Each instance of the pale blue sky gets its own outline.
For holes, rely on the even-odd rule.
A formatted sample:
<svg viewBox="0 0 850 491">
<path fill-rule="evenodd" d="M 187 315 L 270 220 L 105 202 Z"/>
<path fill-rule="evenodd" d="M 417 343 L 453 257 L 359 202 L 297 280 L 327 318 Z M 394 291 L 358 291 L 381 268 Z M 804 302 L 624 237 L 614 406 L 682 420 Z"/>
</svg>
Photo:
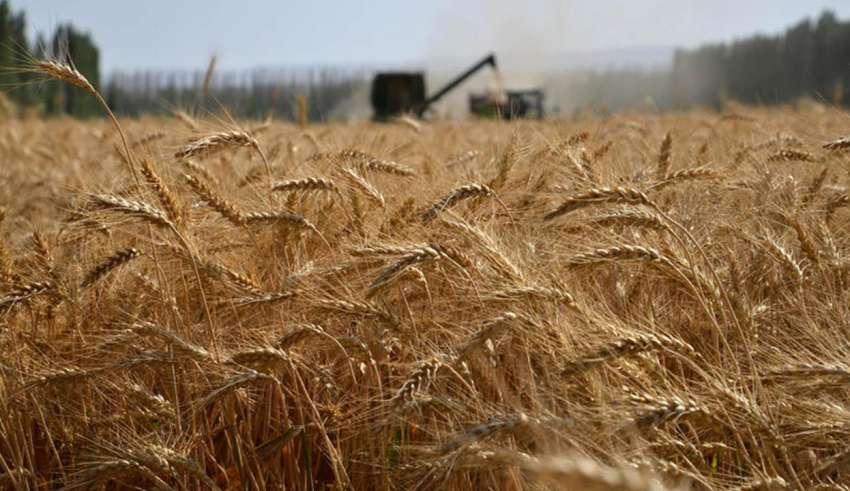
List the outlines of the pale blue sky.
<svg viewBox="0 0 850 491">
<path fill-rule="evenodd" d="M 31 26 L 38 31 L 51 31 L 57 24 L 69 21 L 92 34 L 100 46 L 104 69 L 165 68 L 203 67 L 212 52 L 218 52 L 222 69 L 239 69 L 261 66 L 404 63 L 437 58 L 471 58 L 491 50 L 547 54 L 574 51 L 592 51 L 635 47 L 692 46 L 709 41 L 729 40 L 756 32 L 775 33 L 806 16 L 814 17 L 827 7 L 843 18 L 850 18 L 850 0 L 500 0 L 418 0 L 313 1 L 232 0 L 10 0 L 14 9 L 25 9 Z"/>
</svg>

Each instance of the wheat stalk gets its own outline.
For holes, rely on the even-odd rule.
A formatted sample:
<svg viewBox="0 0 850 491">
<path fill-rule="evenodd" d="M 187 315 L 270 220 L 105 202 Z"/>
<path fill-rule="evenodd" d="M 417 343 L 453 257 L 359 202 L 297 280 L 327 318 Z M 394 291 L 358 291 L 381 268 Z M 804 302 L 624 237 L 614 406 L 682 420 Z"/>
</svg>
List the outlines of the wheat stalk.
<svg viewBox="0 0 850 491">
<path fill-rule="evenodd" d="M 427 390 L 428 386 L 436 377 L 438 372 L 443 365 L 443 361 L 436 357 L 434 357 L 420 363 L 406 378 L 392 399 L 392 402 L 399 403 L 410 402 L 418 395 Z"/>
<path fill-rule="evenodd" d="M 370 298 L 375 295 L 378 291 L 390 285 L 400 278 L 405 272 L 409 268 L 415 265 L 435 261 L 444 257 L 442 250 L 434 246 L 428 246 L 415 249 L 385 269 L 369 286 L 366 294 L 366 298 Z"/>
<path fill-rule="evenodd" d="M 822 145 L 825 149 L 833 151 L 844 150 L 850 147 L 850 137 L 843 137 L 825 143 Z"/>
<path fill-rule="evenodd" d="M 485 196 L 493 196 L 494 192 L 487 186 L 483 184 L 473 183 L 456 188 L 432 204 L 423 215 L 423 221 L 427 223 L 435 218 L 439 213 L 463 200 L 472 199 Z"/>
<path fill-rule="evenodd" d="M 671 161 L 672 139 L 671 133 L 667 132 L 661 144 L 658 159 L 656 174 L 657 178 L 662 180 L 667 179 L 669 172 Z"/>
<path fill-rule="evenodd" d="M 302 215 L 296 213 L 286 212 L 250 212 L 238 215 L 243 224 L 252 224 L 266 222 L 272 222 L 295 225 L 295 226 L 308 229 L 319 234 L 319 230 L 315 225 Z"/>
<path fill-rule="evenodd" d="M 217 193 L 208 185 L 195 177 L 191 175 L 185 174 L 184 178 L 194 192 L 211 207 L 227 219 L 233 224 L 237 226 L 244 226 L 247 220 L 244 214 L 231 202 Z"/>
<path fill-rule="evenodd" d="M 662 180 L 651 185 L 650 188 L 653 191 L 659 191 L 670 186 L 682 183 L 696 180 L 715 179 L 719 177 L 719 173 L 711 169 L 699 167 L 701 168 L 686 169 L 667 174 Z"/>
<path fill-rule="evenodd" d="M 102 194 L 91 194 L 91 199 L 97 207 L 126 214 L 131 216 L 140 218 L 152 224 L 173 229 L 174 225 L 164 212 L 145 202 L 129 199 L 114 195 Z"/>
<path fill-rule="evenodd" d="M 808 152 L 790 149 L 786 149 L 774 153 L 767 157 L 767 162 L 784 162 L 791 161 L 814 162 L 818 162 L 820 159 Z"/>
<path fill-rule="evenodd" d="M 321 152 L 314 154 L 307 159 L 308 162 L 313 162 L 321 160 L 328 160 L 340 162 L 346 165 L 353 165 L 365 172 L 371 171 L 406 177 L 415 176 L 415 171 L 407 167 L 396 162 L 380 159 L 366 152 L 354 149 L 346 149 L 331 153 L 327 153 Z"/>
<path fill-rule="evenodd" d="M 486 344 L 487 342 L 497 338 L 508 332 L 517 322 L 520 318 L 515 313 L 508 311 L 499 316 L 485 322 L 482 328 L 475 333 L 467 342 L 462 345 L 455 360 L 456 364 L 466 361 L 472 354 Z"/>
<path fill-rule="evenodd" d="M 708 410 L 693 401 L 674 396 L 667 398 L 659 398 L 648 395 L 632 394 L 629 398 L 629 402 L 634 405 L 638 406 L 639 410 L 635 417 L 635 422 L 638 426 L 646 428 L 654 428 L 669 423 L 674 423 L 687 416 L 694 414 L 711 415 Z"/>
<path fill-rule="evenodd" d="M 79 87 L 94 97 L 107 113 L 112 123 L 120 135 L 130 171 L 137 185 L 140 184 L 135 168 L 132 156 L 126 135 L 117 118 L 101 95 L 83 74 L 79 72 L 68 56 L 67 60 L 53 59 L 33 59 L 27 71 L 43 75 Z"/>
<path fill-rule="evenodd" d="M 583 194 L 572 196 L 563 201 L 557 208 L 544 216 L 544 220 L 550 220 L 579 209 L 596 204 L 605 203 L 619 203 L 640 204 L 649 206 L 654 208 L 655 206 L 643 192 L 632 188 L 617 187 L 615 188 L 603 188 L 593 189 Z"/>
<path fill-rule="evenodd" d="M 181 208 L 175 195 L 172 191 L 164 182 L 159 175 L 155 165 L 150 159 L 141 159 L 141 173 L 156 194 L 169 219 L 174 223 L 179 223 L 181 220 Z"/>
<path fill-rule="evenodd" d="M 568 419 L 550 417 L 544 418 L 536 417 L 523 413 L 504 415 L 495 415 L 484 423 L 472 426 L 450 440 L 442 444 L 437 450 L 437 454 L 446 454 L 457 450 L 464 446 L 480 441 L 489 436 L 502 431 L 508 432 L 531 426 L 540 426 L 547 425 L 570 426 L 574 423 Z"/>
<path fill-rule="evenodd" d="M 446 162 L 445 167 L 450 169 L 456 167 L 460 166 L 473 161 L 480 155 L 480 152 L 475 150 L 469 150 L 451 158 Z"/>
<path fill-rule="evenodd" d="M 386 207 L 386 202 L 383 195 L 369 182 L 352 169 L 344 168 L 341 172 L 344 177 L 362 194 L 383 208 Z"/>
<path fill-rule="evenodd" d="M 337 185 L 331 180 L 318 177 L 310 177 L 306 178 L 275 182 L 272 186 L 272 191 L 282 192 L 303 191 L 326 191 L 340 193 Z"/>
<path fill-rule="evenodd" d="M 637 334 L 622 338 L 609 345 L 605 345 L 574 361 L 569 362 L 562 372 L 562 376 L 572 376 L 623 357 L 632 356 L 652 350 L 670 349 L 692 355 L 696 353 L 693 347 L 681 341 L 659 334 Z"/>
<path fill-rule="evenodd" d="M 215 361 L 213 355 L 207 350 L 190 342 L 186 341 L 176 334 L 153 323 L 149 322 L 138 322 L 130 327 L 130 331 L 139 336 L 156 337 L 166 342 L 174 349 L 185 355 L 200 361 Z"/>
<path fill-rule="evenodd" d="M 89 271 L 84 277 L 80 285 L 81 288 L 86 288 L 96 283 L 111 272 L 141 255 L 141 253 L 137 248 L 129 247 L 118 251 Z"/>
<path fill-rule="evenodd" d="M 55 287 L 51 282 L 34 282 L 19 286 L 13 289 L 4 296 L 0 297 L 0 313 L 6 311 L 17 303 L 22 302 L 51 290 Z"/>
<path fill-rule="evenodd" d="M 563 263 L 572 266 L 586 265 L 619 261 L 645 261 L 656 262 L 673 267 L 672 261 L 667 258 L 655 249 L 637 245 L 621 245 L 604 248 L 596 249 L 589 252 L 575 255 L 566 259 Z"/>
<path fill-rule="evenodd" d="M 179 160 L 186 160 L 192 158 L 205 158 L 229 148 L 248 147 L 258 147 L 258 143 L 255 139 L 245 132 L 240 130 L 230 130 L 211 134 L 191 140 L 173 155 Z"/>
</svg>

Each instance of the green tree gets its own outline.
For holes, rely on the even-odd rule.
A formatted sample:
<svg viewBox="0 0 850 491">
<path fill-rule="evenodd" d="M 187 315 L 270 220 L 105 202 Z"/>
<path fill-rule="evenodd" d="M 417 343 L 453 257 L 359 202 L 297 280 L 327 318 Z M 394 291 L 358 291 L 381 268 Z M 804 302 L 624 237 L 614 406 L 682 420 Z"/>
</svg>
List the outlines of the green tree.
<svg viewBox="0 0 850 491">
<path fill-rule="evenodd" d="M 842 22 L 830 11 L 823 13 L 815 23 L 806 20 L 791 27 L 780 36 L 756 36 L 727 45 L 706 46 L 695 50 L 681 50 L 676 53 L 671 78 L 674 102 L 678 105 L 698 103 L 717 104 L 724 94 L 734 99 L 750 103 L 775 103 L 787 101 L 803 96 L 813 96 L 833 100 L 837 103 L 847 103 L 848 99 L 837 93 L 850 84 L 850 22 Z"/>
</svg>

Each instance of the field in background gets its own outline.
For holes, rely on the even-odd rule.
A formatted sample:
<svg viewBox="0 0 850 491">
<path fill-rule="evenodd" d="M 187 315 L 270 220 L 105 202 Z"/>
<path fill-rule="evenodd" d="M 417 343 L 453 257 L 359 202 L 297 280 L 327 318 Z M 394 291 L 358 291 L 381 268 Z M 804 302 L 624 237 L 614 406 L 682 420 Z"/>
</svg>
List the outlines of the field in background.
<svg viewBox="0 0 850 491">
<path fill-rule="evenodd" d="M 155 119 L 123 120 L 134 159 L 129 163 L 107 121 L 5 119 L 0 130 L 0 329 L 0 488 L 122 489 L 132 485 L 148 489 L 505 489 L 845 489 L 850 475 L 850 362 L 850 233 L 848 229 L 848 141 L 822 146 L 848 133 L 847 114 L 813 104 L 798 108 L 731 107 L 725 111 L 533 122 L 412 123 L 315 126 L 246 122 L 235 133 L 214 121 Z"/>
</svg>

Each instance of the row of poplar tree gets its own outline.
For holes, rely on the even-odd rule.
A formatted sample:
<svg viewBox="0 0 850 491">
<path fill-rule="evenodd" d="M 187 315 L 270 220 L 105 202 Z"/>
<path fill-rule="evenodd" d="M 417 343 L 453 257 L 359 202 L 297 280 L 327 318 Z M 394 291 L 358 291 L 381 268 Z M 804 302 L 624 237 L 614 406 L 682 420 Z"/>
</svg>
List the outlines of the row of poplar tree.
<svg viewBox="0 0 850 491">
<path fill-rule="evenodd" d="M 55 56 L 63 59 L 68 56 L 80 72 L 103 94 L 111 108 L 118 114 L 135 116 L 145 113 L 162 113 L 171 108 L 188 106 L 215 110 L 223 106 L 239 117 L 265 117 L 270 114 L 290 119 L 296 118 L 297 109 L 294 94 L 302 94 L 306 101 L 310 120 L 326 119 L 333 108 L 349 97 L 363 82 L 363 78 L 327 70 L 313 71 L 307 80 L 292 80 L 270 83 L 216 87 L 209 95 L 199 96 L 200 87 L 194 85 L 159 83 L 149 87 L 150 82 L 162 79 L 157 72 L 143 72 L 115 76 L 107 83 L 101 76 L 99 66 L 99 51 L 91 36 L 67 24 L 59 25 L 50 37 L 40 34 L 33 44 L 28 39 L 25 12 L 13 12 L 8 0 L 0 0 L 0 90 L 21 108 L 33 108 L 46 115 L 66 114 L 78 117 L 85 117 L 103 114 L 97 102 L 78 88 L 53 81 L 46 81 L 26 70 L 27 62 L 33 57 Z"/>
</svg>

